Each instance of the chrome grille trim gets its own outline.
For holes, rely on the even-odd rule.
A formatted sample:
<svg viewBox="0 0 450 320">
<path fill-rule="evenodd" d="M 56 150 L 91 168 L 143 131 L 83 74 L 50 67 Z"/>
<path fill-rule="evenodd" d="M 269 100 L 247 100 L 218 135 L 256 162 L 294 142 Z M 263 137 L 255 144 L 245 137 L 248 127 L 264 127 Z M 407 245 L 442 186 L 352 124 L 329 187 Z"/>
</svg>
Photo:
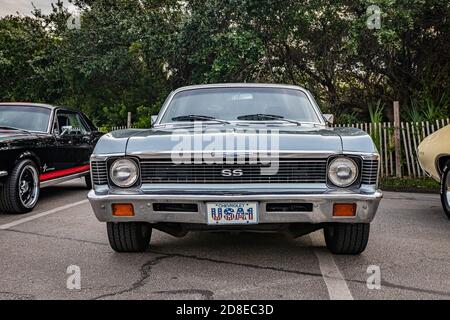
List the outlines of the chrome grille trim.
<svg viewBox="0 0 450 320">
<path fill-rule="evenodd" d="M 362 175 L 362 179 L 361 183 L 365 185 L 375 185 L 378 183 L 378 179 L 379 161 L 377 160 L 364 160 L 363 162 Z"/>
<path fill-rule="evenodd" d="M 108 180 L 107 165 L 106 161 L 91 161 L 91 168 L 92 180 L 94 185 L 106 185 L 108 184 Z"/>
<path fill-rule="evenodd" d="M 141 177 L 142 183 L 182 183 L 201 184 L 216 183 L 220 184 L 241 183 L 326 183 L 327 169 L 327 159 L 279 159 L 279 171 L 274 175 L 261 175 L 261 168 L 269 168 L 271 165 L 251 164 L 247 162 L 244 164 L 228 164 L 225 162 L 222 164 L 187 164 L 177 165 L 173 163 L 171 159 L 156 159 L 154 160 L 141 160 Z M 225 169 L 239 169 L 243 170 L 243 176 L 235 177 L 223 177 L 221 171 Z"/>
</svg>

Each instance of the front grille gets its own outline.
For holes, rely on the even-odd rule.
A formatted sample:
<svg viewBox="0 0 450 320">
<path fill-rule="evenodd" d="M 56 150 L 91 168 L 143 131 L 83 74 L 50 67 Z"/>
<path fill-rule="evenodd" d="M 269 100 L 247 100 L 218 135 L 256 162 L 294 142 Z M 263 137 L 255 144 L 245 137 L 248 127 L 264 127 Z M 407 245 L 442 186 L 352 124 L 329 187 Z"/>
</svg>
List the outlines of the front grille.
<svg viewBox="0 0 450 320">
<path fill-rule="evenodd" d="M 94 186 L 95 185 L 107 185 L 108 183 L 107 170 L 107 166 L 106 161 L 92 161 L 91 164 L 91 169 L 93 181 Z"/>
<path fill-rule="evenodd" d="M 279 170 L 271 175 L 261 175 L 261 168 L 270 168 L 270 165 L 256 164 L 192 164 L 174 164 L 171 159 L 141 160 L 141 179 L 143 183 L 184 183 L 199 184 L 216 183 L 220 184 L 235 183 L 326 183 L 327 159 L 279 159 Z M 233 176 L 233 170 L 240 170 L 242 175 Z M 221 172 L 227 169 L 230 176 L 224 177 Z"/>
<path fill-rule="evenodd" d="M 364 160 L 363 163 L 362 175 L 362 179 L 361 183 L 365 185 L 375 185 L 377 184 L 378 172 L 379 161 L 377 160 Z"/>
</svg>

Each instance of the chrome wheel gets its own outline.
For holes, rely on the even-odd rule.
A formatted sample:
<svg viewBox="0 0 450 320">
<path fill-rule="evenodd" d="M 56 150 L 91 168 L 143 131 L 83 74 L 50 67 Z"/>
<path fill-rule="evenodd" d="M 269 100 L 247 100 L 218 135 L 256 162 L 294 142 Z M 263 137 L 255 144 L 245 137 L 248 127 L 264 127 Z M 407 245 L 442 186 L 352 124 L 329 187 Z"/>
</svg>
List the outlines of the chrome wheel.
<svg viewBox="0 0 450 320">
<path fill-rule="evenodd" d="M 26 165 L 22 170 L 20 174 L 18 183 L 19 193 L 19 199 L 22 205 L 26 208 L 33 208 L 38 200 L 39 192 L 39 184 L 38 173 L 35 167 L 31 165 Z"/>
<path fill-rule="evenodd" d="M 441 182 L 441 199 L 444 211 L 448 218 L 450 219 L 450 162 L 448 162 L 444 168 L 443 171 Z"/>
<path fill-rule="evenodd" d="M 447 176 L 445 181 L 444 182 L 445 186 L 443 187 L 445 188 L 444 191 L 448 207 L 450 207 L 450 174 L 447 173 Z"/>
</svg>

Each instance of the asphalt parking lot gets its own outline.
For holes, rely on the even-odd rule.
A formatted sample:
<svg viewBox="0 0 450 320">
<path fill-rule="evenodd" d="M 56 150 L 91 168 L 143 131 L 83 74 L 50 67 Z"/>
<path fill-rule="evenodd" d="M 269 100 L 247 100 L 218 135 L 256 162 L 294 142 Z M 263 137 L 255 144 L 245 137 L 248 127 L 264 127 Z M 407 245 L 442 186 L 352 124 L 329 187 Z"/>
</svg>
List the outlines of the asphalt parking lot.
<svg viewBox="0 0 450 320">
<path fill-rule="evenodd" d="M 443 215 L 438 195 L 393 193 L 386 192 L 376 219 L 372 225 L 371 238 L 367 249 L 361 256 L 333 256 L 326 251 L 322 233 L 318 232 L 298 239 L 291 239 L 284 235 L 235 233 L 223 234 L 193 233 L 180 240 L 155 230 L 150 248 L 145 254 L 116 254 L 109 248 L 105 225 L 97 221 L 86 199 L 87 190 L 83 189 L 83 182 L 79 180 L 43 190 L 40 201 L 34 212 L 23 216 L 0 215 L 0 299 L 230 299 L 241 300 L 264 299 L 450 299 L 450 221 Z M 81 289 L 68 290 L 67 285 L 67 268 L 72 265 L 78 266 L 81 273 Z M 369 266 L 380 267 L 381 289 L 369 289 L 367 283 Z"/>
</svg>

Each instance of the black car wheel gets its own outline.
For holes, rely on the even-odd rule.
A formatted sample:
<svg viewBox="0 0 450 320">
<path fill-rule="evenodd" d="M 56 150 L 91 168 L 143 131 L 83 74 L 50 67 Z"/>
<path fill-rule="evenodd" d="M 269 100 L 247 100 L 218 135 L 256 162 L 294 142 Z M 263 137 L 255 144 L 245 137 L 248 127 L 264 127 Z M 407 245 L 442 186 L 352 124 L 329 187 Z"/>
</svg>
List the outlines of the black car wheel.
<svg viewBox="0 0 450 320">
<path fill-rule="evenodd" d="M 441 181 L 441 198 L 444 211 L 448 218 L 450 219 L 450 160 L 446 165 L 443 171 L 443 173 Z"/>
<path fill-rule="evenodd" d="M 19 162 L 8 177 L 0 192 L 1 196 L 0 201 L 0 211 L 7 213 L 21 214 L 29 212 L 36 206 L 39 196 L 40 191 L 39 180 L 39 175 L 37 167 L 33 161 L 27 159 Z"/>
<path fill-rule="evenodd" d="M 325 227 L 324 230 L 325 239 L 327 247 L 333 254 L 341 254 L 356 255 L 362 253 L 365 249 L 368 242 L 370 230 L 370 224 L 361 224 L 339 223 L 334 223 Z"/>
<path fill-rule="evenodd" d="M 150 224 L 146 223 L 137 222 L 123 223 L 116 223 L 108 222 L 107 227 L 108 237 L 110 245 L 115 252 L 144 252 L 149 246 L 151 236 L 152 232 L 152 228 Z"/>
</svg>

